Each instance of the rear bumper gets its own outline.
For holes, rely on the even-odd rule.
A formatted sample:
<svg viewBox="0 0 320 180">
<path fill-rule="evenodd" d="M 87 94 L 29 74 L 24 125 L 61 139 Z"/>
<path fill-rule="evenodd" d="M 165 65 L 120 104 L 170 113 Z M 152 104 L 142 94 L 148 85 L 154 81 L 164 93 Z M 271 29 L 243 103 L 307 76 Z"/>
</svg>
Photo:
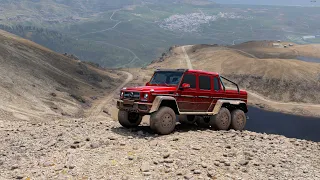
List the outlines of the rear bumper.
<svg viewBox="0 0 320 180">
<path fill-rule="evenodd" d="M 117 100 L 117 108 L 120 110 L 124 110 L 124 111 L 140 113 L 144 114 L 148 114 L 150 112 L 152 105 L 152 103 L 136 102 L 129 101 Z"/>
</svg>

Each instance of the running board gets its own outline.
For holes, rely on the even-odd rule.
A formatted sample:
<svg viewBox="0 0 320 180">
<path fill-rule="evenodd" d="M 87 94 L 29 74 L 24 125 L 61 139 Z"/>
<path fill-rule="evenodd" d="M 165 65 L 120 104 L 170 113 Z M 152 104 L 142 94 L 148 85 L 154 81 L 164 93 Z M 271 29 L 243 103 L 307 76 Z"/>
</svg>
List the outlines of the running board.
<svg viewBox="0 0 320 180">
<path fill-rule="evenodd" d="M 216 113 L 212 112 L 180 112 L 179 115 L 216 115 Z M 246 116 L 246 119 L 249 120 L 250 119 L 249 116 Z"/>
<path fill-rule="evenodd" d="M 183 115 L 216 115 L 216 113 L 212 112 L 181 112 L 178 114 Z"/>
</svg>

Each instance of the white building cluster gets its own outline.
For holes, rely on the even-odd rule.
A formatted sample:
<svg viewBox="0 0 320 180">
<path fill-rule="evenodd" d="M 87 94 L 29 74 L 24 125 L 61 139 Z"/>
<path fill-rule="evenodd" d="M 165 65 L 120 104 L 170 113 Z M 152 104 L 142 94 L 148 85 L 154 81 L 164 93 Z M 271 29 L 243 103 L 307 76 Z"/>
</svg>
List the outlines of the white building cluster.
<svg viewBox="0 0 320 180">
<path fill-rule="evenodd" d="M 216 21 L 220 19 L 247 19 L 242 16 L 238 15 L 234 13 L 225 13 L 221 12 L 216 15 L 206 15 L 202 13 L 195 13 L 180 15 L 182 14 L 173 15 L 168 18 L 164 19 L 164 21 L 160 23 L 160 27 L 164 29 L 173 31 L 190 32 L 198 32 L 202 24 L 208 24 L 211 22 Z"/>
</svg>

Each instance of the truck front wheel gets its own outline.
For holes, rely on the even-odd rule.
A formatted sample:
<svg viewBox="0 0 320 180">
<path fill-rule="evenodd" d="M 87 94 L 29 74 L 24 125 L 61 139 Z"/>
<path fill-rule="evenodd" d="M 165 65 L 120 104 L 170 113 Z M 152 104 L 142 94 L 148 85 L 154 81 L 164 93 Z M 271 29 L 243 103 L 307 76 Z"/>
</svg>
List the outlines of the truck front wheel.
<svg viewBox="0 0 320 180">
<path fill-rule="evenodd" d="M 215 127 L 219 130 L 228 130 L 231 124 L 231 116 L 230 111 L 226 108 L 222 107 L 219 112 L 219 113 L 211 117 L 211 118 L 210 122 L 211 126 Z"/>
<path fill-rule="evenodd" d="M 174 111 L 171 108 L 167 107 L 163 106 L 165 107 L 161 107 L 158 111 L 151 114 L 150 121 L 151 128 L 161 135 L 165 135 L 169 134 L 174 131 L 176 124 L 176 115 Z"/>
<path fill-rule="evenodd" d="M 130 128 L 139 126 L 142 120 L 142 116 L 141 115 L 137 113 L 129 112 L 121 110 L 118 113 L 118 118 L 119 122 L 123 127 Z"/>
<path fill-rule="evenodd" d="M 231 124 L 231 128 L 234 128 L 232 129 L 237 130 L 242 131 L 244 128 L 246 124 L 246 117 L 245 113 L 241 110 L 239 109 L 235 109 L 237 110 L 233 110 L 231 114 L 231 120 L 232 118 Z"/>
</svg>

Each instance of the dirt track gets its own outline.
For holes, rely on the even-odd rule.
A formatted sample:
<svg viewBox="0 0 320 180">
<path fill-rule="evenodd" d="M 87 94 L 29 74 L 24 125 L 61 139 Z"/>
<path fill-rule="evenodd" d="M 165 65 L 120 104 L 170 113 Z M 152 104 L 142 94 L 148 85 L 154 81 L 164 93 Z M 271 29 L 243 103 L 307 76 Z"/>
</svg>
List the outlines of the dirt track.
<svg viewBox="0 0 320 180">
<path fill-rule="evenodd" d="M 123 83 L 116 87 L 112 89 L 110 93 L 102 99 L 98 101 L 100 102 L 98 104 L 97 101 L 93 107 L 92 107 L 88 113 L 89 114 L 88 119 L 88 120 L 92 120 L 92 119 L 97 117 L 97 116 L 101 115 L 101 113 L 104 109 L 107 104 L 110 104 L 110 102 L 114 97 L 115 94 L 120 91 L 120 89 L 133 80 L 133 76 L 131 73 L 123 71 L 119 71 L 122 73 L 126 75 L 127 76 Z"/>
</svg>

